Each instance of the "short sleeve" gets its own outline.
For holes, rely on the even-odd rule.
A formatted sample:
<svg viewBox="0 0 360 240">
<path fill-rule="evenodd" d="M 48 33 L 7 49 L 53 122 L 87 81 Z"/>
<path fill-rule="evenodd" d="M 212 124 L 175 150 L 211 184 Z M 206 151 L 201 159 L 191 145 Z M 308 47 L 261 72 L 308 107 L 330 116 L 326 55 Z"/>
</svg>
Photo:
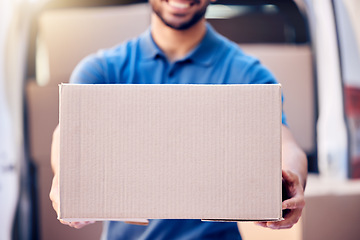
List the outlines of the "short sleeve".
<svg viewBox="0 0 360 240">
<path fill-rule="evenodd" d="M 247 73 L 248 82 L 252 84 L 278 84 L 278 82 L 273 74 L 265 66 L 261 64 L 259 60 L 255 59 L 253 59 L 252 63 L 249 67 Z M 288 126 L 286 118 L 286 113 L 285 115 L 283 108 L 282 111 L 282 124 Z M 282 104 L 284 101 L 284 97 L 282 93 Z"/>
<path fill-rule="evenodd" d="M 70 79 L 70 83 L 81 84 L 103 84 L 107 83 L 105 75 L 104 66 L 103 66 L 101 57 L 97 54 L 93 54 L 83 59 L 76 67 L 72 73 Z"/>
</svg>

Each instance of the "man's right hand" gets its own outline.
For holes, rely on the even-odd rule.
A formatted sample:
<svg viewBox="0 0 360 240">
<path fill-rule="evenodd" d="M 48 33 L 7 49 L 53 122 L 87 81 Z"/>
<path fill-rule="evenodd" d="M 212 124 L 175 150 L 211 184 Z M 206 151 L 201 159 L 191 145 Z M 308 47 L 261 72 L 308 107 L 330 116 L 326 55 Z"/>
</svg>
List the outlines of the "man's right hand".
<svg viewBox="0 0 360 240">
<path fill-rule="evenodd" d="M 49 196 L 52 202 L 52 205 L 58 216 L 59 206 L 59 193 L 58 182 L 59 176 L 58 178 L 59 166 L 59 158 L 60 136 L 60 129 L 58 125 L 55 130 L 54 130 L 51 149 L 51 165 L 53 170 L 54 176 L 52 182 L 52 184 Z M 67 222 L 60 219 L 59 221 L 63 224 L 79 229 L 87 225 L 94 223 L 94 221 L 72 222 Z"/>
</svg>

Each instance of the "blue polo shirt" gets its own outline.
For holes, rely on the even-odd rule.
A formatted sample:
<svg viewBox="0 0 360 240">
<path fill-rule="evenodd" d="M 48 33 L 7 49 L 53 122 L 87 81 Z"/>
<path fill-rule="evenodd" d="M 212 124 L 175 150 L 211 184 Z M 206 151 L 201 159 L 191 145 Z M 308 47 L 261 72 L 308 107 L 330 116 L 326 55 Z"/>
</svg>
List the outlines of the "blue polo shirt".
<svg viewBox="0 0 360 240">
<path fill-rule="evenodd" d="M 277 83 L 273 75 L 255 58 L 245 54 L 237 45 L 220 35 L 208 24 L 206 33 L 199 45 L 183 58 L 173 62 L 169 61 L 164 53 L 156 44 L 151 35 L 151 28 L 138 37 L 126 42 L 111 49 L 103 50 L 84 59 L 75 69 L 71 77 L 70 83 L 105 84 L 272 84 Z M 236 223 L 210 222 L 203 222 L 199 220 L 150 220 L 149 226 L 141 226 L 112 221 L 105 224 L 103 239 L 180 239 L 223 239 L 241 239 Z M 284 113 L 282 122 L 286 124 Z"/>
</svg>

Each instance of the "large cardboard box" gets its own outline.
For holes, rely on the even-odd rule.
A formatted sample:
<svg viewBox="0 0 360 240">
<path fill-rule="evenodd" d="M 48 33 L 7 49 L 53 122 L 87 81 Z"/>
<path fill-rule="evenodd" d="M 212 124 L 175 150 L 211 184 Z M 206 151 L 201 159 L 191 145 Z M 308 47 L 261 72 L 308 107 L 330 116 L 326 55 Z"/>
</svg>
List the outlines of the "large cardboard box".
<svg viewBox="0 0 360 240">
<path fill-rule="evenodd" d="M 278 220 L 282 218 L 281 133 L 281 85 L 85 85 L 61 84 L 60 89 L 60 207 L 59 218 L 70 221 L 90 219 L 95 220 L 114 220 L 126 218 L 163 219 L 255 220 Z"/>
</svg>

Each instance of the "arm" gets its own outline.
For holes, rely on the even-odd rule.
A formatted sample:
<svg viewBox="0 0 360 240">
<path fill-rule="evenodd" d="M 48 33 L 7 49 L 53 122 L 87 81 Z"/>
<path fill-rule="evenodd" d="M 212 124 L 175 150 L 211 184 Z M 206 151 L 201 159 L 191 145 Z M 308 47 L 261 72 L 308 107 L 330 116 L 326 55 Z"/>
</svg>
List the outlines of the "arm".
<svg viewBox="0 0 360 240">
<path fill-rule="evenodd" d="M 58 215 L 59 205 L 59 191 L 58 187 L 59 171 L 59 159 L 60 131 L 59 124 L 54 131 L 53 136 L 51 150 L 51 165 L 54 175 L 52 182 L 52 184 L 49 196 L 52 202 L 52 205 L 54 209 L 57 213 Z M 63 224 L 68 225 L 75 228 L 81 228 L 89 224 L 94 222 L 87 221 L 83 222 L 67 222 L 62 220 L 58 220 Z"/>
<path fill-rule="evenodd" d="M 282 157 L 283 161 L 282 168 L 282 173 L 285 184 L 289 198 L 283 201 L 282 206 L 283 210 L 288 209 L 290 210 L 284 217 L 284 221 L 274 222 L 258 222 L 257 224 L 261 226 L 270 228 L 275 229 L 283 229 L 290 228 L 297 223 L 302 214 L 302 210 L 305 206 L 304 191 L 306 183 L 307 173 L 307 159 L 305 154 L 300 148 L 297 144 L 291 133 L 287 127 L 283 125 L 282 128 Z"/>
</svg>

